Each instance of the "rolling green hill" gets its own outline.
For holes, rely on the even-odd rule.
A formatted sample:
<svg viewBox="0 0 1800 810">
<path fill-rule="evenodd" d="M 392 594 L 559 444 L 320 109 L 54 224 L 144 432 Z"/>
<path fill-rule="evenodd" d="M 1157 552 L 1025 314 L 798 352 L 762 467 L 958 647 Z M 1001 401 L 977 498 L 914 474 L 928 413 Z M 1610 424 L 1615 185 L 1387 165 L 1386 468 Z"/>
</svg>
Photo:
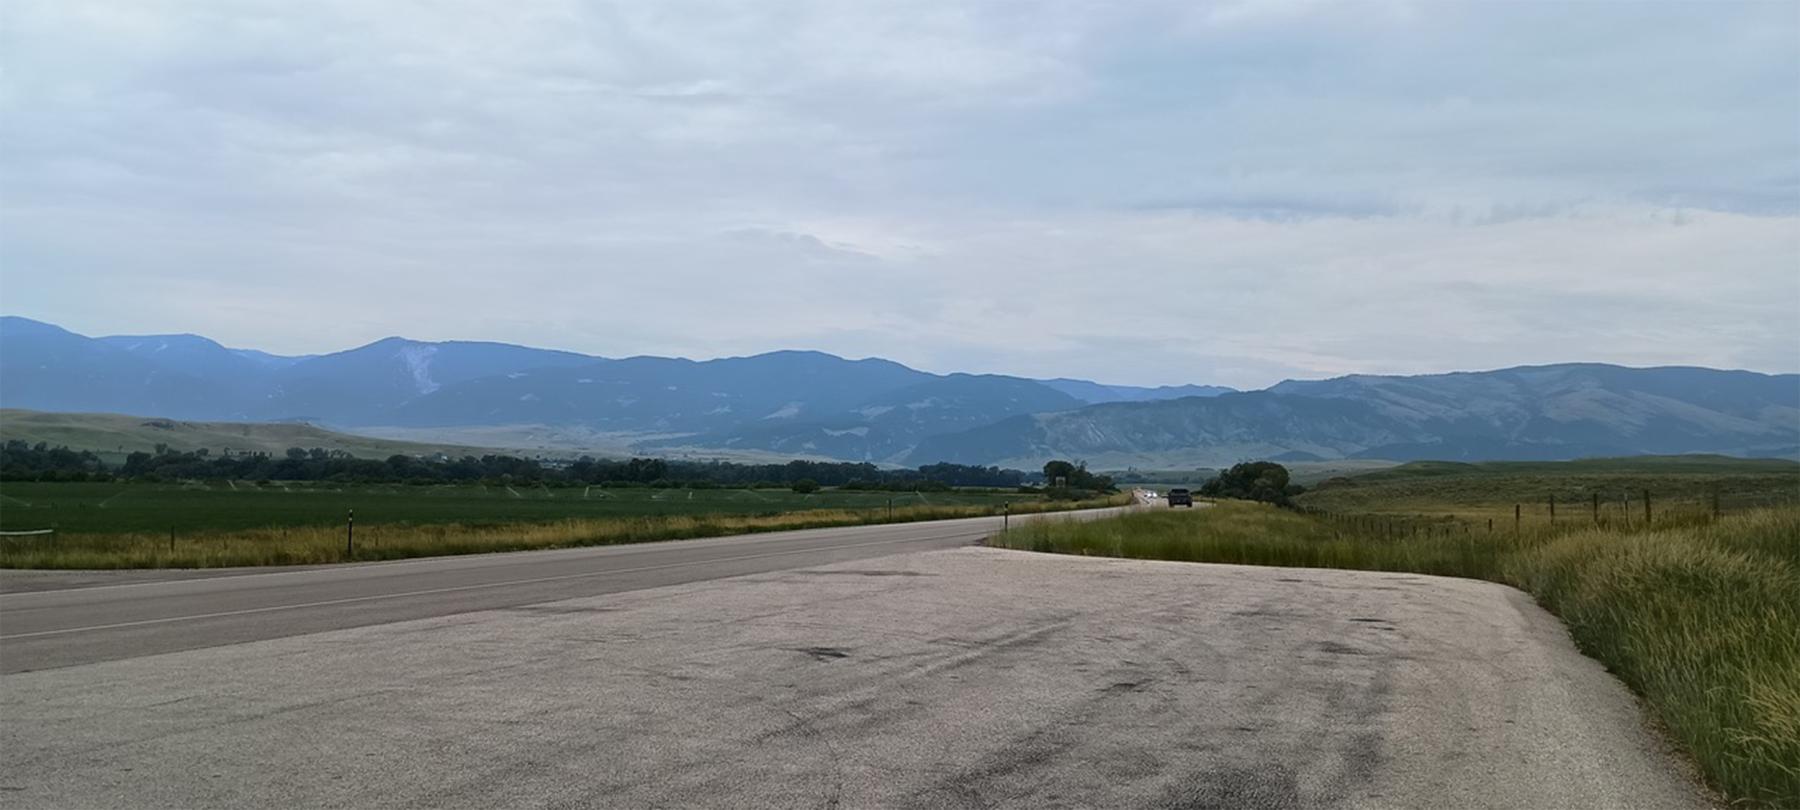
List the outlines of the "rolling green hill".
<svg viewBox="0 0 1800 810">
<path fill-rule="evenodd" d="M 1469 463 L 1422 461 L 1324 481 L 1296 500 L 1301 506 L 1335 512 L 1495 514 L 1509 516 L 1516 503 L 1528 517 L 1547 518 L 1550 497 L 1557 499 L 1564 517 L 1588 516 L 1598 495 L 1603 510 L 1641 510 L 1643 493 L 1648 491 L 1656 508 L 1709 509 L 1715 492 L 1727 511 L 1756 506 L 1800 502 L 1800 463 L 1782 459 L 1744 459 L 1714 455 L 1684 455 L 1586 459 L 1563 462 L 1495 462 Z"/>
<path fill-rule="evenodd" d="M 454 456 L 509 452 L 518 455 L 534 455 L 523 451 L 458 445 L 387 440 L 339 433 L 303 423 L 198 422 L 108 414 L 52 413 L 13 409 L 0 410 L 0 440 L 21 440 L 34 444 L 40 442 L 94 452 L 114 464 L 133 451 L 152 451 L 158 443 L 183 452 L 205 448 L 216 454 L 229 449 L 232 453 L 265 452 L 278 455 L 290 447 L 319 448 L 344 451 L 360 457 L 383 458 L 394 455 L 430 455 L 438 453 Z"/>
</svg>

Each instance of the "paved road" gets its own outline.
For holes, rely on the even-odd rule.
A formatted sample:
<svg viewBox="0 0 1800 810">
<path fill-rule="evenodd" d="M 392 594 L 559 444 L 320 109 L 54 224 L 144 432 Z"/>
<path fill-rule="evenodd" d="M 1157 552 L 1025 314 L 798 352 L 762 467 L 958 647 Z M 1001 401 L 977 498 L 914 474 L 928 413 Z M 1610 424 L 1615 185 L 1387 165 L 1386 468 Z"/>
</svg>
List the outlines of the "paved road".
<svg viewBox="0 0 1800 810">
<path fill-rule="evenodd" d="M 965 546 L 999 530 L 1001 517 L 771 533 L 724 538 L 536 552 L 478 555 L 273 572 L 240 568 L 234 575 L 218 576 L 202 572 L 119 572 L 134 583 L 108 586 L 108 578 L 89 571 L 60 576 L 18 571 L 0 580 L 10 592 L 0 594 L 0 674 L 68 666 L 160 653 L 624 591 L 910 551 Z M 1095 510 L 1079 514 L 1085 519 L 1118 511 Z M 1068 513 L 1028 519 L 1074 519 Z M 59 590 L 43 590 L 57 582 L 70 586 Z M 130 575 L 146 573 L 157 579 L 146 581 Z"/>
<path fill-rule="evenodd" d="M 1140 562 L 957 547 L 139 657 L 0 677 L 0 801 L 8 807 L 525 807 L 1690 808 L 1706 806 L 1619 684 L 1575 651 L 1558 623 L 1519 592 L 1489 583 L 1393 574 Z"/>
<path fill-rule="evenodd" d="M 1099 560 L 960 548 L 998 528 L 993 518 L 269 572 L 0 576 L 0 798 L 16 807 L 452 806 L 1343 807 L 1705 807 L 1707 803 L 1616 681 L 1574 651 L 1560 625 L 1516 591 L 1487 583 L 1404 575 Z"/>
</svg>

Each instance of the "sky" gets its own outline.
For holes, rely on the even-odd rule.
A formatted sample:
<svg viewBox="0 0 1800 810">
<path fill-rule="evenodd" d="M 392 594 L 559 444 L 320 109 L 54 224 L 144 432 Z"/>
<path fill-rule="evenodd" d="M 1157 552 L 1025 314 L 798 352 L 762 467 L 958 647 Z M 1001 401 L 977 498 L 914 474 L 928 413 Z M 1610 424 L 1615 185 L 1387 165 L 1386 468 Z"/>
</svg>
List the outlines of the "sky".
<svg viewBox="0 0 1800 810">
<path fill-rule="evenodd" d="M 731 356 L 792 347 L 889 358 L 928 370 L 1081 377 L 1128 384 L 1212 383 L 1255 389 L 1289 377 L 1449 371 L 1568 361 L 1800 371 L 1800 3 L 1290 0 L 1019 2 L 588 2 L 467 0 L 270 2 L 14 0 L 0 8 L 0 309 L 91 334 L 189 332 L 277 353 L 331 352 L 385 337 L 498 340 L 605 355 Z"/>
</svg>

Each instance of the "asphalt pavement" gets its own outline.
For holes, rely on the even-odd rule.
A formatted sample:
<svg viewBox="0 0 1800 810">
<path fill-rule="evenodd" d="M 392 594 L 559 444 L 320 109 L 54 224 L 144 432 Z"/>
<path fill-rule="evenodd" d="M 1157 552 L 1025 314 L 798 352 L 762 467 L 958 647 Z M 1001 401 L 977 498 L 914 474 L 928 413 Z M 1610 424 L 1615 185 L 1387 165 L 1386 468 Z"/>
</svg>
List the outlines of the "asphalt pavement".
<svg viewBox="0 0 1800 810">
<path fill-rule="evenodd" d="M 0 802 L 7 807 L 511 807 L 1698 808 L 1710 803 L 1622 685 L 1574 649 L 1561 625 L 1518 591 L 1489 583 L 1414 575 L 1111 560 L 964 547 L 916 552 L 913 543 L 960 545 L 990 527 L 968 525 L 917 529 L 929 536 L 838 534 L 728 541 L 686 541 L 678 583 L 657 584 L 672 562 L 647 546 L 543 554 L 543 561 L 502 563 L 470 558 L 259 575 L 23 593 L 0 597 L 0 659 L 35 639 L 64 639 L 66 660 L 36 641 L 37 666 L 0 677 Z M 168 626 L 261 636 L 235 640 L 160 636 Z M 560 583 L 599 592 L 558 599 Z M 381 615 L 343 615 L 346 604 Z"/>
<path fill-rule="evenodd" d="M 257 568 L 222 571 L 0 572 L 0 674 L 59 667 L 175 651 L 616 592 L 911 551 L 948 548 L 975 543 L 1011 522 L 1035 520 L 1086 520 L 1117 513 L 1117 508 L 1085 511 L 778 532 L 705 539 L 542 551 L 488 554 L 276 570 Z"/>
</svg>

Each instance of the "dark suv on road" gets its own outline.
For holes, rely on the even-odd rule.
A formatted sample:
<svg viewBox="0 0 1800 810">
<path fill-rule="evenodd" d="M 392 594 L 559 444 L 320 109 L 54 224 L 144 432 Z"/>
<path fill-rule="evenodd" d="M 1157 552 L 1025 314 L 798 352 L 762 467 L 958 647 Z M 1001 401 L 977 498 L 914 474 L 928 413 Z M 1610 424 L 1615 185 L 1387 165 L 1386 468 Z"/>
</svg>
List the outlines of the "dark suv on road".
<svg viewBox="0 0 1800 810">
<path fill-rule="evenodd" d="M 1169 507 L 1184 506 L 1191 508 L 1193 507 L 1193 499 L 1191 493 L 1188 489 L 1178 488 L 1167 490 L 1166 497 Z"/>
</svg>

